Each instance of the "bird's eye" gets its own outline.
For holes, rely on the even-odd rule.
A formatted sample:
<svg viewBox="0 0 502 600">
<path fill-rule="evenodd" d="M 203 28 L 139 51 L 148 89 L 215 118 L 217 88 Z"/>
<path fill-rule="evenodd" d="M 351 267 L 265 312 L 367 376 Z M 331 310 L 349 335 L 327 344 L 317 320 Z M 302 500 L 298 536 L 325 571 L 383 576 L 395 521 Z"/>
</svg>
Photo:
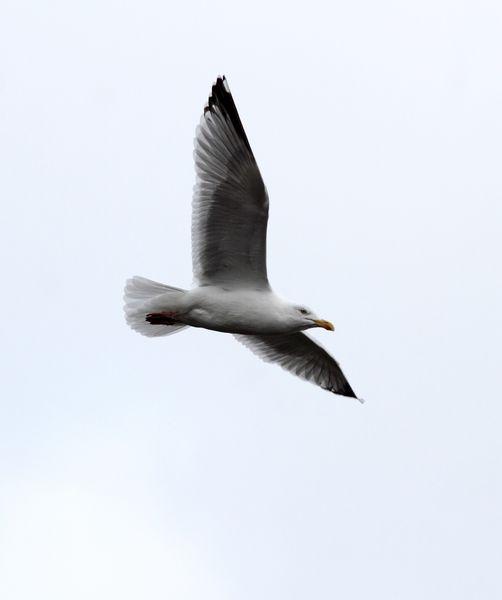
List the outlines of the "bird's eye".
<svg viewBox="0 0 502 600">
<path fill-rule="evenodd" d="M 304 308 L 299 308 L 299 312 L 302 314 L 307 314 L 308 312 L 308 310 Z"/>
</svg>

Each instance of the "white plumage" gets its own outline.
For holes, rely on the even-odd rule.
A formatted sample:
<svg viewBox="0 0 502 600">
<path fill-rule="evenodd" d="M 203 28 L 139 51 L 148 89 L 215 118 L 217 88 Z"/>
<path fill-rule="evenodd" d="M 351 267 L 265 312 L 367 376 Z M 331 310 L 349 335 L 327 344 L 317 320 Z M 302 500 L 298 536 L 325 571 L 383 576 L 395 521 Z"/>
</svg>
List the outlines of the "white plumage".
<svg viewBox="0 0 502 600">
<path fill-rule="evenodd" d="M 265 361 L 277 363 L 285 369 L 334 393 L 356 397 L 337 363 L 326 351 L 302 331 L 318 326 L 333 331 L 332 323 L 318 318 L 310 309 L 284 301 L 273 292 L 268 281 L 266 267 L 266 237 L 268 218 L 268 195 L 226 80 L 223 76 L 215 84 L 196 133 L 194 155 L 196 174 L 192 211 L 192 250 L 193 272 L 197 287 L 185 290 L 137 277 L 128 280 L 125 290 L 125 311 L 127 323 L 141 334 L 151 337 L 169 335 L 189 326 L 231 333 L 241 342 Z"/>
</svg>

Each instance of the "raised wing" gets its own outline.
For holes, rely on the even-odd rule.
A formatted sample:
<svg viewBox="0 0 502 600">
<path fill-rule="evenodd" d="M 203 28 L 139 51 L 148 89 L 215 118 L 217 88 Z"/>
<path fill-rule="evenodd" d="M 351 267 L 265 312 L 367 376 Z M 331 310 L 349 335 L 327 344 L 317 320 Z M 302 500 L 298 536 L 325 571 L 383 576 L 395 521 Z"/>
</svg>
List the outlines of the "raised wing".
<svg viewBox="0 0 502 600">
<path fill-rule="evenodd" d="M 279 335 L 235 335 L 234 337 L 266 362 L 276 363 L 284 369 L 333 393 L 345 396 L 357 398 L 337 362 L 320 346 L 304 333 L 295 333 Z"/>
<path fill-rule="evenodd" d="M 268 217 L 268 195 L 227 83 L 223 76 L 213 86 L 211 95 L 196 133 L 194 157 L 196 170 L 196 183 L 194 191 L 192 214 L 192 256 L 194 276 L 199 285 L 222 285 L 236 287 L 268 288 L 266 265 L 266 233 Z"/>
</svg>

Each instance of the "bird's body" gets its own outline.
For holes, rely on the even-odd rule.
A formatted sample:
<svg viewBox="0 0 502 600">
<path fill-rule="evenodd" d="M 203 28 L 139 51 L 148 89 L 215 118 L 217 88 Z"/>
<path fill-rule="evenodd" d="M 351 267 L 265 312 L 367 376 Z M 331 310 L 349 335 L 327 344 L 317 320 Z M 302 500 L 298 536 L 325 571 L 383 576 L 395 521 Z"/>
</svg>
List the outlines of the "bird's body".
<svg viewBox="0 0 502 600">
<path fill-rule="evenodd" d="M 137 277 L 128 280 L 125 291 L 125 310 L 127 323 L 138 332 L 151 337 L 168 335 L 189 326 L 233 334 L 238 340 L 266 361 L 275 362 L 297 375 L 335 393 L 356 397 L 335 360 L 302 331 L 315 327 L 334 330 L 332 323 L 319 318 L 308 308 L 285 301 L 275 294 L 269 285 L 266 268 L 266 232 L 268 220 L 268 195 L 224 76 L 216 81 L 197 131 L 194 154 L 197 178 L 194 193 L 192 221 L 192 254 L 194 274 L 197 286 L 188 291 Z"/>
<path fill-rule="evenodd" d="M 269 334 L 290 333 L 307 329 L 310 325 L 291 316 L 288 310 L 290 304 L 279 297 L 271 290 L 235 289 L 216 286 L 200 286 L 187 291 L 173 302 L 171 294 L 166 294 L 163 298 L 159 298 L 158 312 L 174 313 L 177 321 L 186 325 L 227 333 L 238 334 Z"/>
</svg>

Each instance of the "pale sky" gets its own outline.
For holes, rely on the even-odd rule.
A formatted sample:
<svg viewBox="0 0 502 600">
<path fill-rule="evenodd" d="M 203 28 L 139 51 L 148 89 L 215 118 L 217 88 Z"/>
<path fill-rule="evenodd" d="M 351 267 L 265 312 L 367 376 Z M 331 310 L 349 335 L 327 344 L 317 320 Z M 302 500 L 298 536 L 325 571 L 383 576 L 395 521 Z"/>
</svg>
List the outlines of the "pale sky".
<svg viewBox="0 0 502 600">
<path fill-rule="evenodd" d="M 472 600 L 502 598 L 502 395 L 500 390 L 502 211 L 502 6 L 497 1 L 327 2 L 83 2 L 3 0 L 0 9 L 0 168 L 2 287 L 2 398 L 0 402 L 0 598 L 7 600 L 167 600 L 364 600 Z M 270 196 L 268 259 L 271 284 L 279 294 L 307 305 L 337 325 L 334 335 L 321 330 L 313 335 L 338 359 L 363 404 L 327 393 L 259 360 L 229 336 L 194 329 L 160 339 L 144 339 L 127 328 L 121 311 L 124 279 L 137 274 L 185 288 L 191 286 L 190 221 L 193 135 L 216 75 L 226 74 Z"/>
</svg>

